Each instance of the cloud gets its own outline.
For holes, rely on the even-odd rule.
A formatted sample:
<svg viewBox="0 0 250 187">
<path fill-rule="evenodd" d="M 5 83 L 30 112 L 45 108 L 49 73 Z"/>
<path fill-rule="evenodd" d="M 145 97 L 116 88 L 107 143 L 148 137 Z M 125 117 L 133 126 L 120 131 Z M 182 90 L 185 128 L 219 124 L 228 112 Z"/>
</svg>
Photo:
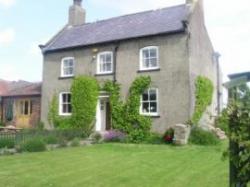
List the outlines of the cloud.
<svg viewBox="0 0 250 187">
<path fill-rule="evenodd" d="M 14 5 L 16 1 L 14 0 L 0 0 L 0 6 L 2 6 L 8 8 Z"/>
<path fill-rule="evenodd" d="M 14 64 L 1 64 L 0 72 L 0 76 L 2 79 L 11 80 L 19 80 L 21 76 L 19 74 L 20 70 L 19 72 L 18 70 Z"/>
<path fill-rule="evenodd" d="M 14 29 L 8 28 L 10 29 L 7 29 L 0 31 L 0 46 L 5 45 L 3 46 L 11 44 L 14 40 L 15 36 L 15 32 Z"/>
<path fill-rule="evenodd" d="M 93 0 L 89 3 L 94 3 L 92 4 L 96 7 L 105 7 L 109 9 L 110 9 L 110 5 L 112 5 L 112 9 L 116 9 L 116 10 L 121 12 L 122 14 L 126 14 L 135 12 L 147 10 L 156 9 L 160 8 L 174 5 L 178 4 L 182 4 L 186 1 L 184 0 L 135 0 L 118 1 L 116 0 Z"/>
</svg>

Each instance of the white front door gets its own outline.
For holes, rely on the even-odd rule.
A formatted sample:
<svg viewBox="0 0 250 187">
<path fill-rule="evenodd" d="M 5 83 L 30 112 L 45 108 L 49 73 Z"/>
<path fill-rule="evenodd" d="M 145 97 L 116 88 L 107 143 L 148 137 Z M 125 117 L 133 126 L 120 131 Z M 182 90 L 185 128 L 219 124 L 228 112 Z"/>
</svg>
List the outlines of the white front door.
<svg viewBox="0 0 250 187">
<path fill-rule="evenodd" d="M 108 99 L 106 98 L 99 98 L 97 105 L 96 114 L 96 131 L 105 131 L 106 129 L 106 125 L 107 119 L 106 120 L 107 113 L 106 115 L 107 109 L 107 103 Z"/>
</svg>

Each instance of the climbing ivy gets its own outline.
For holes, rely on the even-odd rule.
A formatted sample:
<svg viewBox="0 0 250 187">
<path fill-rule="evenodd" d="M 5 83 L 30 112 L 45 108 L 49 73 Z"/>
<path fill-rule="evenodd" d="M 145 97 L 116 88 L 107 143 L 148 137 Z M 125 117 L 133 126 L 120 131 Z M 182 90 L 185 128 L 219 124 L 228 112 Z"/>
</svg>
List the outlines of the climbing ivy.
<svg viewBox="0 0 250 187">
<path fill-rule="evenodd" d="M 140 103 L 140 97 L 143 92 L 148 88 L 151 82 L 151 78 L 144 76 L 139 77 L 133 82 L 129 91 L 129 96 L 126 102 L 121 102 L 120 91 L 120 85 L 116 83 L 110 81 L 106 82 L 105 87 L 104 85 L 104 90 L 110 93 L 110 99 L 112 119 L 112 127 L 125 133 L 128 135 L 128 141 L 136 143 L 141 142 L 147 138 L 149 134 L 151 125 L 151 118 L 140 115 L 139 111 Z"/>
<path fill-rule="evenodd" d="M 96 108 L 99 92 L 99 88 L 98 84 L 96 80 L 90 77 L 85 76 L 75 77 L 71 89 L 71 99 L 72 111 L 72 115 L 67 117 L 60 116 L 58 111 L 59 101 L 57 95 L 54 95 L 51 101 L 49 109 L 48 118 L 50 125 L 60 129 L 79 128 L 83 130 L 88 134 L 92 129 L 94 122 L 96 112 Z"/>
<path fill-rule="evenodd" d="M 191 120 L 193 125 L 194 124 L 197 125 L 206 109 L 212 102 L 213 92 L 214 89 L 212 81 L 206 77 L 198 76 L 195 82 L 196 91 L 195 93 L 196 101 L 195 106 L 195 110 Z"/>
<path fill-rule="evenodd" d="M 72 127 L 77 128 L 81 128 L 88 132 L 92 130 L 94 122 L 96 111 L 96 107 L 99 94 L 99 88 L 97 80 L 93 78 L 85 76 L 79 76 L 74 79 L 71 89 L 72 98 L 71 102 L 72 106 Z"/>
</svg>

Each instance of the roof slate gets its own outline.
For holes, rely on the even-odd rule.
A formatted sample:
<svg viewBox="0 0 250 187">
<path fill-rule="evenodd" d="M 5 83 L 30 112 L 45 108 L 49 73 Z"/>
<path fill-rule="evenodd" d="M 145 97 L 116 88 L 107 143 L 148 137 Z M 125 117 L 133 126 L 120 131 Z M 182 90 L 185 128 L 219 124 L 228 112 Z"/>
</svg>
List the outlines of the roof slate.
<svg viewBox="0 0 250 187">
<path fill-rule="evenodd" d="M 187 18 L 188 12 L 188 5 L 180 5 L 172 7 L 150 11 L 127 15 L 113 18 L 92 23 L 88 23 L 80 26 L 71 27 L 67 26 L 56 36 L 48 43 L 42 47 L 42 51 L 45 52 L 57 50 L 90 45 L 122 40 L 127 39 L 149 36 L 154 35 L 184 31 L 185 27 L 183 23 Z"/>
<path fill-rule="evenodd" d="M 10 81 L 0 80 L 0 96 L 8 97 L 13 96 L 28 96 L 37 95 L 41 95 L 41 83 L 34 83 L 23 81 Z"/>
</svg>

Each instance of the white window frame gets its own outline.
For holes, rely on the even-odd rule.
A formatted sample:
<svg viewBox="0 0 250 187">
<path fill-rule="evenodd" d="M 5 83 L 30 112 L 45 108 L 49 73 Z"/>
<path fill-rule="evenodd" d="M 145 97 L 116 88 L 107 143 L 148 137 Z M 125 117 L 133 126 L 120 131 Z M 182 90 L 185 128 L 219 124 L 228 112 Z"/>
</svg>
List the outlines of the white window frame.
<svg viewBox="0 0 250 187">
<path fill-rule="evenodd" d="M 71 108 L 72 106 L 72 102 L 70 103 L 63 103 L 63 95 L 66 94 L 70 94 L 72 96 L 71 92 L 61 92 L 59 95 L 59 115 L 62 116 L 70 116 L 73 114 L 71 113 L 64 113 L 63 110 L 63 104 L 71 104 Z"/>
<path fill-rule="evenodd" d="M 109 74 L 113 73 L 114 64 L 112 63 L 114 63 L 113 60 L 113 52 L 111 51 L 106 51 L 98 53 L 97 58 L 97 74 Z M 111 71 L 107 71 L 103 72 L 100 71 L 100 62 L 101 64 L 100 60 L 100 56 L 102 55 L 106 55 L 109 54 L 111 55 Z"/>
<path fill-rule="evenodd" d="M 70 77 L 74 76 L 75 66 L 75 58 L 73 57 L 66 57 L 62 59 L 61 62 L 61 77 Z M 64 61 L 66 60 L 73 60 L 73 64 L 72 68 L 73 66 L 73 70 L 72 74 L 66 75 L 64 73 Z"/>
<path fill-rule="evenodd" d="M 140 49 L 140 69 L 141 71 L 148 70 L 152 70 L 159 69 L 159 47 L 157 46 L 146 46 L 148 47 L 143 47 L 145 48 Z M 156 49 L 156 54 L 157 62 L 156 60 L 157 66 L 155 67 L 148 67 L 150 68 L 144 67 L 144 65 L 143 61 L 144 61 L 143 55 L 143 51 L 147 50 L 151 50 L 149 49 Z"/>
<path fill-rule="evenodd" d="M 159 116 L 159 89 L 157 88 L 149 88 L 146 90 L 149 94 L 150 90 L 155 90 L 156 92 L 156 101 L 150 101 L 150 99 L 148 100 L 150 102 L 156 102 L 157 104 L 156 112 L 149 112 L 147 113 L 143 112 L 143 95 L 141 95 L 140 104 L 140 114 L 146 116 Z M 150 98 L 150 95 L 149 97 Z"/>
</svg>

